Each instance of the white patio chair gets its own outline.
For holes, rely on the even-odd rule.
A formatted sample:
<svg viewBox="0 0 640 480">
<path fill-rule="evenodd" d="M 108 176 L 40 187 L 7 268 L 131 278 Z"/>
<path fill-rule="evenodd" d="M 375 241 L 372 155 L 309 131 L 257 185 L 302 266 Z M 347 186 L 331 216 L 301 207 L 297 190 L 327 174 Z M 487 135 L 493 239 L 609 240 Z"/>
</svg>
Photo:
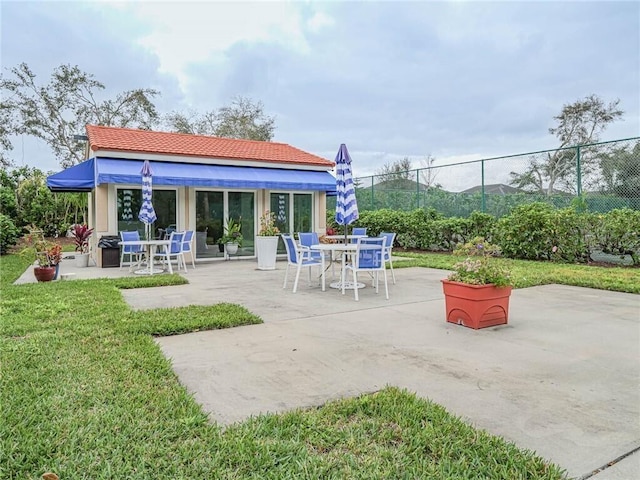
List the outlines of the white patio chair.
<svg viewBox="0 0 640 480">
<path fill-rule="evenodd" d="M 171 233 L 169 240 L 171 244 L 167 247 L 163 247 L 162 250 L 155 253 L 154 258 L 160 258 L 164 264 L 166 264 L 170 273 L 173 273 L 173 269 L 171 263 L 172 258 L 176 258 L 178 271 L 179 271 L 182 264 L 186 273 L 187 269 L 182 249 L 182 243 L 186 232 L 177 232 L 175 231 Z"/>
<path fill-rule="evenodd" d="M 384 257 L 385 263 L 389 263 L 390 269 L 392 274 L 392 278 L 393 284 L 396 284 L 395 274 L 393 269 L 392 258 L 392 250 L 395 239 L 396 233 L 382 232 L 379 237 L 385 237 L 385 252 Z"/>
<path fill-rule="evenodd" d="M 182 246 L 183 260 L 185 259 L 184 254 L 189 253 L 192 263 L 193 268 L 195 269 L 195 254 L 193 241 L 194 237 L 194 230 L 189 230 L 184 232 L 184 237 L 182 242 Z M 186 269 L 186 263 L 185 265 L 185 271 Z"/>
<path fill-rule="evenodd" d="M 296 268 L 296 275 L 293 288 L 293 293 L 296 293 L 300 273 L 302 268 L 307 268 L 309 276 L 309 286 L 311 286 L 311 268 L 317 266 L 321 270 L 322 264 L 320 259 L 313 259 L 311 256 L 312 251 L 308 247 L 297 244 L 291 234 L 282 234 L 282 238 L 287 252 L 287 258 L 288 262 L 283 285 L 284 290 L 286 287 L 288 277 L 289 269 L 292 266 Z"/>
<path fill-rule="evenodd" d="M 120 270 L 123 267 L 125 255 L 129 256 L 129 270 L 131 271 L 133 266 L 141 264 L 145 251 L 144 245 L 122 245 L 121 247 Z M 122 241 L 140 241 L 140 236 L 138 231 L 121 231 L 120 236 Z M 136 260 L 134 264 L 134 256 Z"/>
<path fill-rule="evenodd" d="M 357 276 L 358 272 L 367 272 L 373 275 L 373 284 L 378 294 L 379 288 L 379 273 L 383 272 L 384 278 L 386 299 L 389 299 L 387 278 L 384 259 L 385 245 L 385 239 L 381 237 L 376 238 L 359 238 L 357 241 L 357 248 L 355 254 L 350 255 L 351 261 L 344 264 L 342 271 L 342 295 L 345 291 L 347 271 L 351 271 L 353 276 L 355 301 L 359 300 L 357 287 L 358 281 Z"/>
</svg>

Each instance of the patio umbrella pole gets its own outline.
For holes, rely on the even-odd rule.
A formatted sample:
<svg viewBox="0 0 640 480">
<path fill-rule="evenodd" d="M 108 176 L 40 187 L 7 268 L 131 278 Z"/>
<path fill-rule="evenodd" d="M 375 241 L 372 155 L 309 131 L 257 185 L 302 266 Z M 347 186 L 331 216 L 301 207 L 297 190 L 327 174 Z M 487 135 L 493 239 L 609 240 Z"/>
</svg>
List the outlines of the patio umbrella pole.
<svg viewBox="0 0 640 480">
<path fill-rule="evenodd" d="M 139 220 L 144 223 L 146 240 L 151 240 L 151 227 L 157 218 L 155 211 L 152 204 L 152 172 L 149 161 L 145 160 L 141 169 L 142 183 L 142 195 L 143 201 L 138 216 Z M 152 259 L 148 259 L 149 262 L 152 262 Z"/>
<path fill-rule="evenodd" d="M 353 181 L 351 167 L 351 159 L 345 144 L 341 144 L 335 160 L 336 166 L 336 191 L 337 191 L 335 220 L 337 224 L 344 226 L 345 244 L 348 244 L 348 225 L 356 221 L 359 217 L 358 209 L 355 192 L 355 187 Z M 353 285 L 353 288 L 359 288 L 360 283 Z M 346 289 L 349 282 L 345 282 Z"/>
</svg>

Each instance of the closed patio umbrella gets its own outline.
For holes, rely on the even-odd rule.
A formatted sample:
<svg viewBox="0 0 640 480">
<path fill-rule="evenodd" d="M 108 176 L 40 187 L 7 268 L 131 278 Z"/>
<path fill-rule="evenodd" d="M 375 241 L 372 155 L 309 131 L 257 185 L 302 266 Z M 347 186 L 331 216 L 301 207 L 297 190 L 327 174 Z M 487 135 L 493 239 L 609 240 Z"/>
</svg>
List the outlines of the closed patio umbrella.
<svg viewBox="0 0 640 480">
<path fill-rule="evenodd" d="M 138 216 L 139 220 L 145 224 L 145 232 L 147 241 L 151 239 L 151 225 L 156 221 L 157 217 L 152 204 L 152 172 L 149 161 L 145 160 L 141 171 L 142 177 L 142 193 L 143 201 Z"/>
<path fill-rule="evenodd" d="M 347 243 L 347 225 L 351 224 L 357 220 L 359 216 L 351 168 L 351 159 L 345 144 L 341 144 L 335 160 L 336 166 L 336 181 L 337 191 L 335 220 L 340 225 L 344 225 L 345 231 L 345 243 Z"/>
</svg>

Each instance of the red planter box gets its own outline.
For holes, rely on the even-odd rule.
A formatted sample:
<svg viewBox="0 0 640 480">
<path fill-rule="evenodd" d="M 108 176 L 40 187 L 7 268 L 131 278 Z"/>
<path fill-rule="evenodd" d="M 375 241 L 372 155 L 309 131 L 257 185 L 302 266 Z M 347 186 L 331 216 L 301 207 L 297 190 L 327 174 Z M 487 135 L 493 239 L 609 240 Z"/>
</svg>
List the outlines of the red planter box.
<svg viewBox="0 0 640 480">
<path fill-rule="evenodd" d="M 508 322 L 509 299 L 512 287 L 496 287 L 492 285 L 472 285 L 446 280 L 442 280 L 445 298 L 447 322 L 457 324 L 476 329 L 504 324 Z"/>
</svg>

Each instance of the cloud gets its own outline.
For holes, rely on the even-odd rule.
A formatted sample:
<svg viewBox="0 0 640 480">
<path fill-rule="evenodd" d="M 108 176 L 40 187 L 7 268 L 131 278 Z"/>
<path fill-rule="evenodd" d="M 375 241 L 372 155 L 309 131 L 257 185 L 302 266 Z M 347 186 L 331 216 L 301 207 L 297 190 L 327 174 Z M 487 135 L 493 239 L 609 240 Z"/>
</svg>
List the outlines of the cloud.
<svg viewBox="0 0 640 480">
<path fill-rule="evenodd" d="M 183 92 L 188 93 L 192 80 L 188 72 L 191 66 L 204 63 L 220 69 L 224 68 L 229 50 L 240 44 L 276 44 L 298 52 L 307 52 L 308 48 L 304 33 L 304 21 L 295 3 L 283 2 L 135 2 L 126 4 L 126 10 L 141 23 L 148 26 L 148 33 L 137 39 L 137 43 L 151 52 L 160 60 L 160 71 L 174 75 L 178 80 Z M 331 19 L 320 14 L 311 18 L 310 25 L 315 30 L 322 28 Z"/>
<path fill-rule="evenodd" d="M 620 97 L 626 120 L 610 126 L 604 137 L 608 139 L 640 135 L 640 4 L 632 2 L 248 2 L 19 3 L 4 2 L 2 22 L 3 64 L 24 59 L 46 75 L 55 65 L 69 61 L 94 74 L 113 92 L 142 86 L 162 89 L 159 110 L 210 110 L 228 104 L 235 95 L 245 95 L 263 103 L 267 114 L 276 116 L 276 139 L 333 160 L 340 143 L 346 143 L 354 159 L 356 175 L 372 174 L 384 164 L 406 157 L 417 160 L 430 153 L 438 159 L 476 154 L 485 157 L 552 148 L 557 141 L 547 132 L 563 105 L 596 93 L 607 102 Z"/>
</svg>

